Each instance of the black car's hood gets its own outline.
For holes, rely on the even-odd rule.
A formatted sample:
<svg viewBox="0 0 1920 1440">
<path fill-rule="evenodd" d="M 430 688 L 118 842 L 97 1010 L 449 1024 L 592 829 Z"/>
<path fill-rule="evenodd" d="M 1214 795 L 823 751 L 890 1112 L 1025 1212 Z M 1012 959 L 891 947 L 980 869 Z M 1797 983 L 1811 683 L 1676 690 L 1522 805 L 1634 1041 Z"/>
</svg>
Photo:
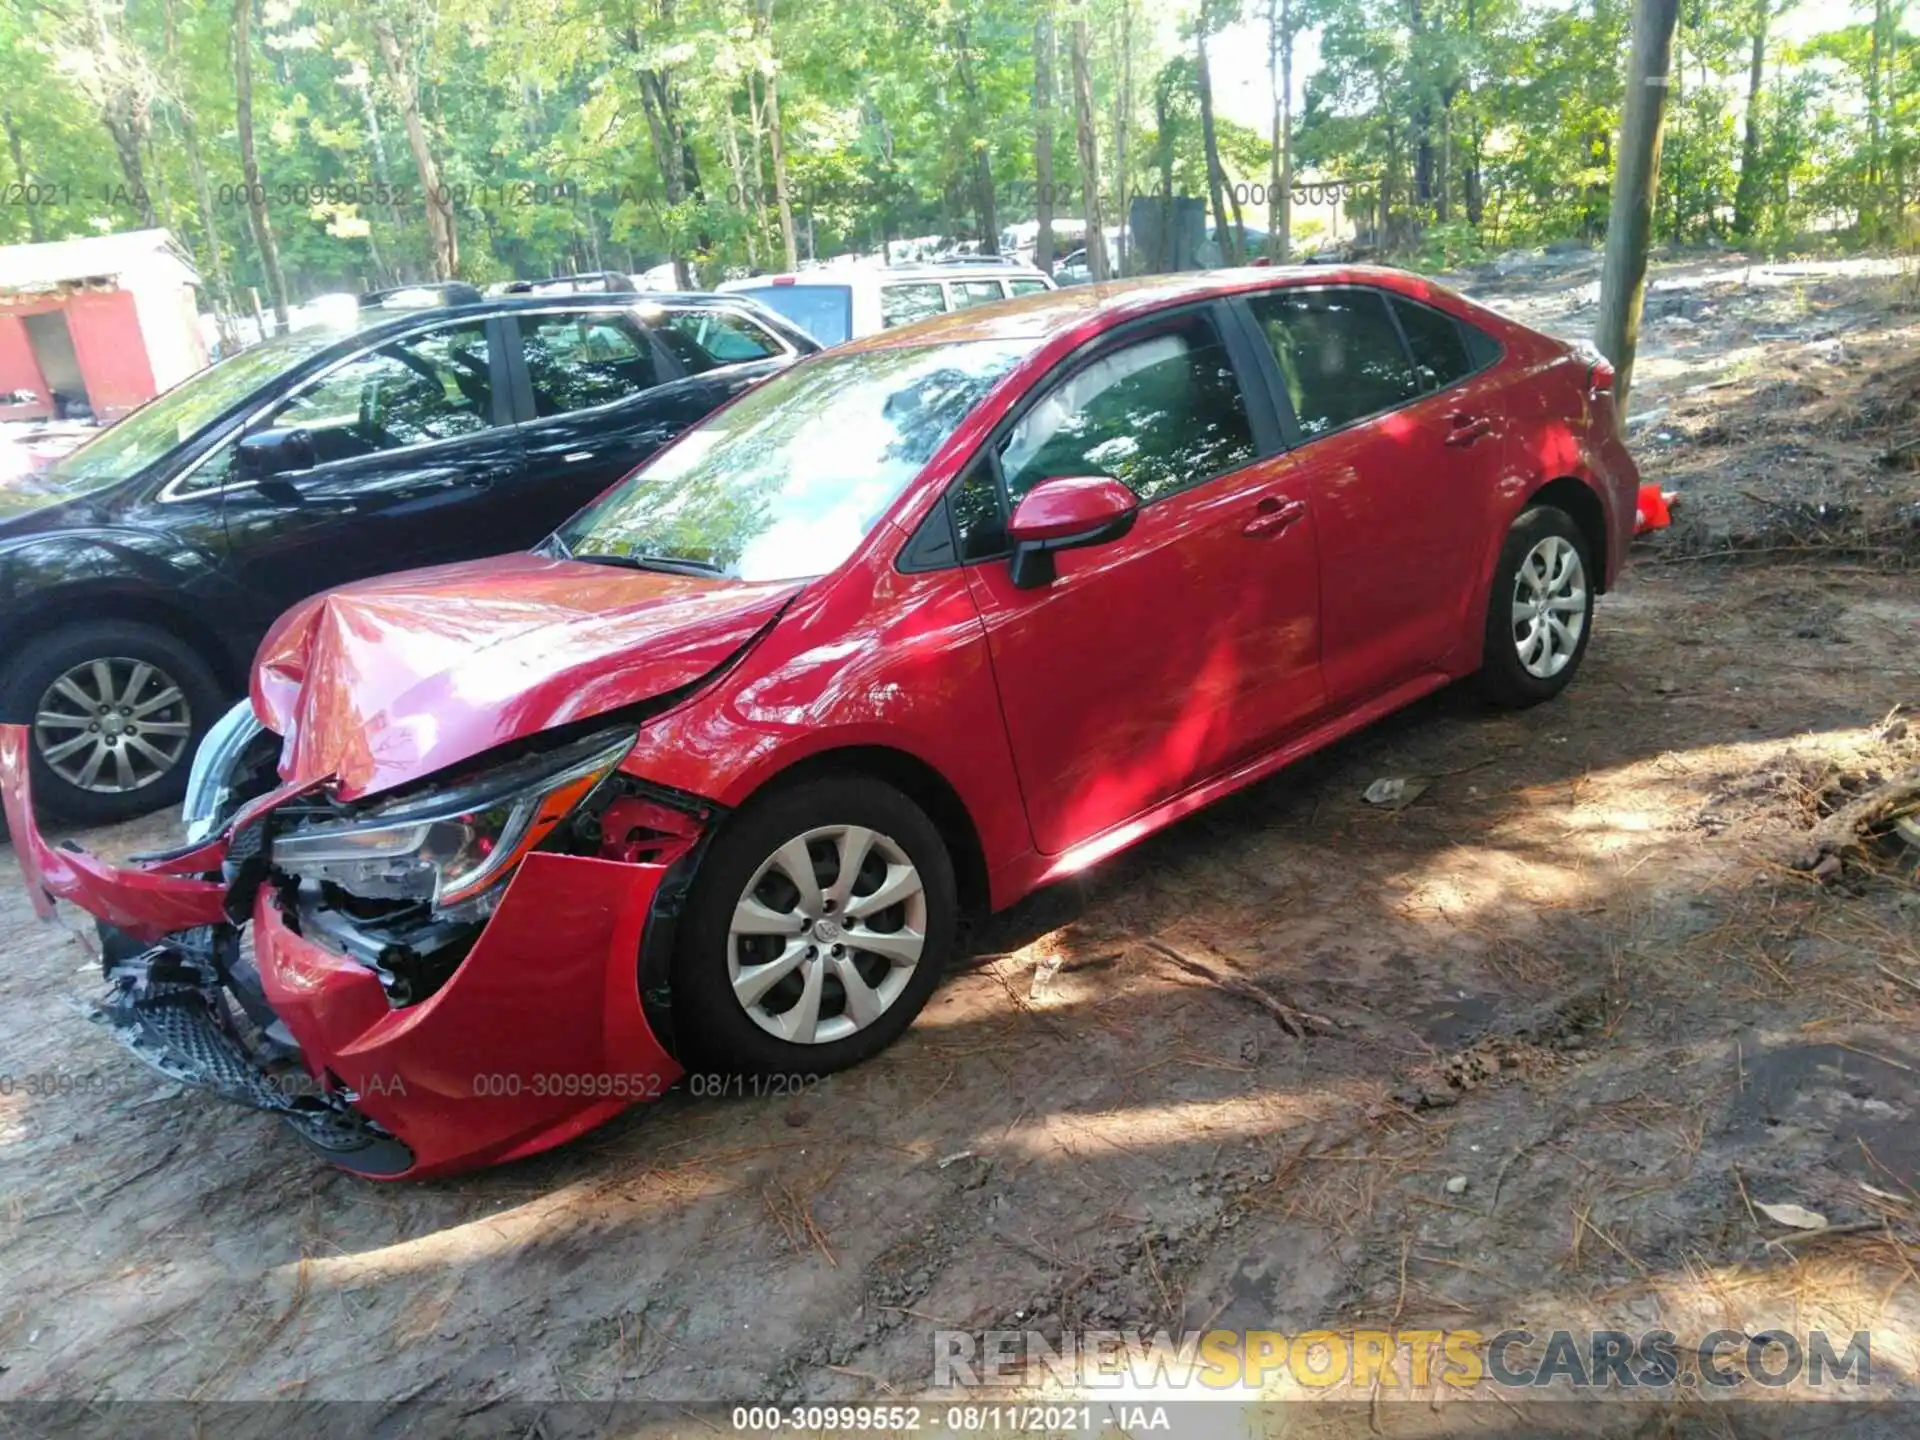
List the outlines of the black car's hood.
<svg viewBox="0 0 1920 1440">
<path fill-rule="evenodd" d="M 52 531 L 98 524 L 102 515 L 99 490 L 77 493 L 58 487 L 38 472 L 0 478 L 0 544 L 16 536 L 43 534 Z"/>
</svg>

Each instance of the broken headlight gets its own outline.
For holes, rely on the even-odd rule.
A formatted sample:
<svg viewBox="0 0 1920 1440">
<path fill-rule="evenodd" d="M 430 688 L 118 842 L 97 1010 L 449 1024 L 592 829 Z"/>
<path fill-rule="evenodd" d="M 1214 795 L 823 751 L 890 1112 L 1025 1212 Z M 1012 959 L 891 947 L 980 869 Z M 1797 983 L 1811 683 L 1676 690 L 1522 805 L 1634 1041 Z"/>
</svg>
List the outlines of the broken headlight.
<svg viewBox="0 0 1920 1440">
<path fill-rule="evenodd" d="M 326 882 L 361 898 L 427 901 L 442 916 L 465 919 L 486 916 L 497 902 L 501 882 L 624 758 L 636 740 L 635 731 L 604 732 L 567 747 L 502 766 L 456 785 L 361 811 L 350 819 L 309 824 L 275 834 L 272 851 L 273 868 L 290 876 Z"/>
</svg>

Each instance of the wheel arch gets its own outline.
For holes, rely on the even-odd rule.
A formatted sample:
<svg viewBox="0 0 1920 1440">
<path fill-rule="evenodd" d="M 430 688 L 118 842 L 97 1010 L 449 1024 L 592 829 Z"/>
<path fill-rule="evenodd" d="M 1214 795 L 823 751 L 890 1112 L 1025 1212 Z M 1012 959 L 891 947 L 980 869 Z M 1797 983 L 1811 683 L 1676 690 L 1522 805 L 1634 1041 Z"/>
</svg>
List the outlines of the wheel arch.
<svg viewBox="0 0 1920 1440">
<path fill-rule="evenodd" d="M 894 786 L 920 807 L 941 834 L 953 863 L 962 911 L 966 916 L 983 916 L 990 908 L 988 870 L 983 843 L 970 812 L 954 786 L 930 763 L 904 750 L 876 743 L 839 746 L 815 752 L 763 778 L 734 806 L 737 811 L 778 790 L 829 775 L 866 775 Z"/>
<path fill-rule="evenodd" d="M 224 688 L 236 695 L 243 687 L 243 667 L 215 631 L 185 608 L 160 595 L 111 589 L 102 591 L 58 591 L 36 598 L 36 603 L 0 622 L 0 666 L 9 665 L 27 643 L 74 626 L 120 621 L 145 625 L 164 632 L 196 651 Z"/>
<path fill-rule="evenodd" d="M 1521 510 L 1549 504 L 1567 513 L 1579 529 L 1588 546 L 1593 572 L 1591 581 L 1595 595 L 1606 593 L 1608 568 L 1608 528 L 1604 504 L 1593 486 L 1574 475 L 1562 475 L 1548 481 L 1528 495 Z"/>
</svg>

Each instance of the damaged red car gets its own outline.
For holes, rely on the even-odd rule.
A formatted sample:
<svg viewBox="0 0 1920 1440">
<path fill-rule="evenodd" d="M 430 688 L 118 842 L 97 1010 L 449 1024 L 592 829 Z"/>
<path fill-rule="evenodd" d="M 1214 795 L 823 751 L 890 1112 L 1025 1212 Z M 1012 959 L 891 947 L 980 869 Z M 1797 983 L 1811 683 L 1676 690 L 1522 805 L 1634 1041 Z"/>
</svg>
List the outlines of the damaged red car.
<svg viewBox="0 0 1920 1440">
<path fill-rule="evenodd" d="M 1471 675 L 1507 706 L 1548 700 L 1573 677 L 1633 530 L 1637 474 L 1619 439 L 1606 364 L 1408 274 L 1360 269 L 1226 272 L 1054 292 L 896 330 L 803 362 L 717 412 L 530 553 L 398 575 L 319 595 L 283 616 L 258 653 L 250 697 L 210 734 L 193 765 L 184 848 L 115 865 L 41 839 L 30 815 L 25 716 L 0 729 L 0 790 L 36 906 L 65 898 L 98 917 L 108 990 L 100 1012 L 133 1051 L 171 1075 L 284 1117 L 326 1159 L 364 1176 L 423 1177 L 508 1160 L 553 1146 L 668 1088 L 689 1068 L 758 1076 L 817 1075 L 863 1060 L 903 1033 L 934 987 L 965 915 L 999 908 L 1451 681 Z"/>
</svg>

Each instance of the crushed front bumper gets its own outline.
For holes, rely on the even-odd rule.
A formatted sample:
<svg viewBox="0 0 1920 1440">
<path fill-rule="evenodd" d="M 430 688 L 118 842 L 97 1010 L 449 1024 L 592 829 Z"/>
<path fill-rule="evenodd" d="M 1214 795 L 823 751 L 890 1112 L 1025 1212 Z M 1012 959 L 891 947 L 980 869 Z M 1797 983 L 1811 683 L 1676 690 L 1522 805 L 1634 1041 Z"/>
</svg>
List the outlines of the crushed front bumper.
<svg viewBox="0 0 1920 1440">
<path fill-rule="evenodd" d="M 253 900 L 251 961 L 227 917 L 228 886 L 206 874 L 179 874 L 183 865 L 220 862 L 218 846 L 159 861 L 114 866 L 78 850 L 48 846 L 32 821 L 26 728 L 0 725 L 0 799 L 35 908 L 44 917 L 56 898 L 70 900 L 101 920 L 109 995 L 97 1012 L 134 1053 L 171 1076 L 251 1107 L 280 1113 L 304 1141 L 339 1167 L 376 1178 L 425 1178 L 515 1159 L 569 1140 L 635 1103 L 662 1095 L 682 1072 L 648 1023 L 639 988 L 642 945 L 671 866 L 535 852 L 522 863 L 485 928 L 450 978 L 420 1004 L 395 1005 L 370 967 L 301 933 L 272 885 L 259 886 Z"/>
</svg>

